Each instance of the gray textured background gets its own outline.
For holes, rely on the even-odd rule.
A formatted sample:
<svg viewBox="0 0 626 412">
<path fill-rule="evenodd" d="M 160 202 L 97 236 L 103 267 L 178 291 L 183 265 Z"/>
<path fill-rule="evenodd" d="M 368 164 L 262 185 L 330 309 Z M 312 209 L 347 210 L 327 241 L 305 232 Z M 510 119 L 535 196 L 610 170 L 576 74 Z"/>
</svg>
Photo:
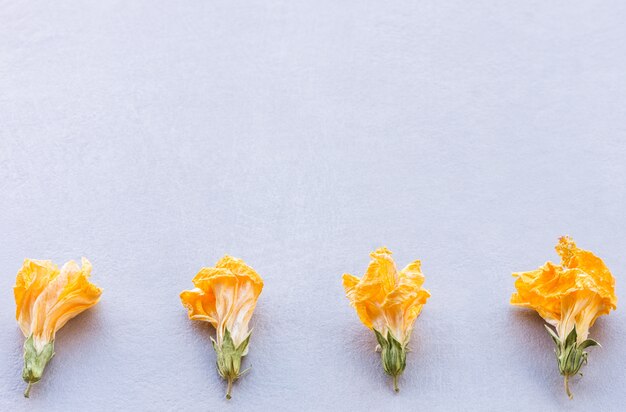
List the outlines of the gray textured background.
<svg viewBox="0 0 626 412">
<path fill-rule="evenodd" d="M 559 235 L 568 234 L 603 258 L 613 271 L 621 294 L 625 279 L 626 123 L 626 3 L 621 1 L 559 2 L 472 2 L 284 1 L 164 2 L 0 2 L 0 410 L 65 411 L 94 410 L 522 410 L 616 410 L 625 400 L 626 341 L 624 308 L 598 321 L 591 334 L 605 347 L 593 350 L 583 379 L 573 381 L 574 402 L 565 397 L 549 339 L 538 316 L 507 305 L 513 286 L 512 271 L 532 269 L 557 256 L 552 249 Z M 23 339 L 15 322 L 12 285 L 24 257 L 52 259 L 59 263 L 86 255 L 94 265 L 93 281 L 105 289 L 101 304 L 70 322 L 57 336 L 57 354 L 29 401 L 22 398 L 21 349 Z M 399 266 L 420 257 L 431 297 L 415 327 L 413 348 L 399 394 L 394 395 L 374 350 L 375 337 L 360 324 L 343 293 L 340 277 L 344 271 L 362 275 L 372 249 L 383 244 L 393 250 Z M 177 297 L 202 265 L 211 265 L 226 252 L 243 258 L 266 279 L 253 321 L 255 328 L 247 363 L 253 371 L 236 385 L 232 402 L 223 400 L 225 386 L 215 372 L 209 327 L 189 321 Z"/>
</svg>

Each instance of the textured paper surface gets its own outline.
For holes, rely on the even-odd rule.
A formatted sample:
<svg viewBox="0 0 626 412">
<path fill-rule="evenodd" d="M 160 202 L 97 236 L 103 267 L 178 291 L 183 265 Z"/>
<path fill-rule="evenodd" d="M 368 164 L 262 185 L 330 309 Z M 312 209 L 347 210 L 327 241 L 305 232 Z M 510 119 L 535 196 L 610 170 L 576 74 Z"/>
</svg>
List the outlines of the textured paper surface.
<svg viewBox="0 0 626 412">
<path fill-rule="evenodd" d="M 581 246 L 600 255 L 615 274 L 620 298 L 626 269 L 625 19 L 625 2 L 412 2 L 336 1 L 112 2 L 2 2 L 0 14 L 0 411 L 77 411 L 422 410 L 620 410 L 626 384 L 626 322 L 621 300 L 615 313 L 598 321 L 591 333 L 604 347 L 592 350 L 582 379 L 573 379 L 574 402 L 566 398 L 548 334 L 537 315 L 509 307 L 513 271 L 533 269 L 556 256 L 553 247 L 559 235 L 570 233 Z M 57 337 L 55 357 L 29 400 L 22 398 L 21 351 L 23 339 L 14 319 L 13 282 L 24 257 L 47 258 L 59 263 L 86 255 L 94 265 L 93 281 L 104 289 L 101 304 L 67 324 Z M 363 274 L 373 248 L 384 245 L 393 250 L 399 266 L 419 257 L 432 295 L 416 325 L 408 366 L 397 396 L 382 371 L 373 334 L 360 324 L 341 287 L 341 273 Z M 209 327 L 189 321 L 177 297 L 202 265 L 212 265 L 226 252 L 244 259 L 266 279 L 253 322 L 254 328 L 247 364 L 253 370 L 234 387 L 232 402 L 223 400 L 225 385 L 216 374 Z"/>
</svg>

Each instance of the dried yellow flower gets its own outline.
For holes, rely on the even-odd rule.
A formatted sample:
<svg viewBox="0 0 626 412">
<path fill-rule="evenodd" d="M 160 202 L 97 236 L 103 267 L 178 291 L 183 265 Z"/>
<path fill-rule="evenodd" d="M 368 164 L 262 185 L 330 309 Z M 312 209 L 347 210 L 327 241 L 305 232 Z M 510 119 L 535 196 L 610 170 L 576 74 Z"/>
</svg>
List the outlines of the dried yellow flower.
<svg viewBox="0 0 626 412">
<path fill-rule="evenodd" d="M 74 261 L 67 262 L 60 270 L 50 261 L 26 259 L 17 275 L 14 293 L 16 304 L 16 318 L 23 333 L 27 339 L 24 345 L 24 360 L 23 379 L 29 384 L 24 394 L 28 398 L 32 384 L 40 380 L 46 365 L 54 355 L 54 341 L 56 332 L 69 320 L 97 303 L 101 297 L 102 290 L 88 281 L 92 267 L 88 260 L 83 257 L 81 269 Z"/>
<path fill-rule="evenodd" d="M 248 325 L 263 287 L 263 281 L 259 275 L 242 260 L 225 255 L 214 267 L 202 268 L 193 279 L 194 289 L 183 291 L 180 296 L 183 305 L 187 308 L 190 319 L 209 322 L 216 330 L 216 339 L 211 338 L 217 357 L 217 368 L 220 376 L 228 382 L 226 398 L 231 399 L 232 383 L 247 371 L 240 372 L 242 357 L 247 354 L 250 336 Z"/>
<path fill-rule="evenodd" d="M 579 249 L 570 237 L 561 237 L 555 249 L 561 258 L 561 265 L 548 262 L 537 270 L 512 274 L 517 278 L 515 285 L 517 292 L 512 295 L 511 304 L 536 310 L 556 330 L 546 327 L 556 345 L 556 352 L 560 372 L 564 377 L 565 390 L 570 398 L 573 397 L 569 388 L 569 377 L 576 374 L 587 360 L 586 348 L 598 345 L 596 341 L 588 338 L 590 328 L 598 317 L 607 314 L 616 307 L 615 280 L 602 260 L 589 251 Z"/>
<path fill-rule="evenodd" d="M 406 365 L 406 352 L 414 323 L 430 295 L 429 291 L 422 288 L 424 281 L 420 261 L 414 261 L 398 273 L 390 250 L 384 248 L 380 248 L 370 254 L 372 259 L 365 274 L 361 279 L 349 274 L 343 274 L 343 285 L 347 296 L 363 324 L 374 331 L 380 347 L 382 361 L 385 372 L 393 377 L 394 389 L 398 392 L 397 380 L 404 370 Z"/>
</svg>

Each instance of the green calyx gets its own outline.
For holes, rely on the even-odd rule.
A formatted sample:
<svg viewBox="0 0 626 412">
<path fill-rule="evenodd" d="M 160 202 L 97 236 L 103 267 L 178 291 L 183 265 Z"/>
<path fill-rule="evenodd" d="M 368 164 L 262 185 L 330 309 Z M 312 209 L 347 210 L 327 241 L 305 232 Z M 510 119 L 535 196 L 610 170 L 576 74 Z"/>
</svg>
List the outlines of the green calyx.
<svg viewBox="0 0 626 412">
<path fill-rule="evenodd" d="M 406 355 L 407 349 L 405 345 L 402 345 L 388 330 L 386 339 L 382 334 L 376 330 L 374 331 L 381 350 L 381 357 L 384 370 L 389 375 L 393 377 L 394 388 L 395 392 L 399 392 L 398 383 L 398 378 L 403 372 L 406 366 Z"/>
<path fill-rule="evenodd" d="M 588 339 L 579 344 L 577 342 L 577 334 L 576 327 L 573 328 L 564 341 L 560 339 L 558 335 L 547 325 L 545 326 L 556 346 L 555 350 L 560 373 L 564 376 L 564 384 L 566 392 L 569 398 L 574 398 L 569 387 L 569 377 L 578 374 L 583 364 L 587 364 L 587 358 L 588 354 L 584 349 L 595 346 L 601 346 L 598 342 L 592 339 Z"/>
<path fill-rule="evenodd" d="M 35 348 L 33 337 L 31 334 L 24 344 L 24 365 L 22 375 L 24 381 L 28 383 L 28 385 L 23 395 L 28 398 L 29 396 L 32 385 L 40 380 L 43 374 L 45 367 L 54 355 L 54 340 L 48 343 L 39 351 Z"/>
<path fill-rule="evenodd" d="M 225 329 L 224 337 L 221 346 L 212 338 L 213 347 L 217 355 L 217 368 L 220 375 L 223 379 L 227 380 L 228 384 L 226 396 L 227 399 L 231 399 L 232 383 L 247 372 L 247 370 L 240 372 L 242 358 L 247 354 L 248 344 L 249 344 L 250 334 L 236 347 L 228 329 Z"/>
</svg>

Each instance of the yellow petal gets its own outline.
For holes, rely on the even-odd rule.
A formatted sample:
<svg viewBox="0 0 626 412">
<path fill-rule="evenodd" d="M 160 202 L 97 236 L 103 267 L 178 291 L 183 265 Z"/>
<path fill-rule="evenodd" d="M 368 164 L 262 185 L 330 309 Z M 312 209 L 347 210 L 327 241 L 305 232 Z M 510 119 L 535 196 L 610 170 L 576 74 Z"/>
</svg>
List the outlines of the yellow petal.
<svg viewBox="0 0 626 412">
<path fill-rule="evenodd" d="M 361 279 L 349 274 L 343 274 L 343 283 L 346 295 L 355 309 L 361 321 L 367 328 L 372 328 L 376 322 L 378 330 L 382 330 L 385 326 L 384 315 L 381 305 L 375 302 L 368 301 L 367 298 L 363 299 L 357 288 Z"/>
<path fill-rule="evenodd" d="M 27 337 L 31 334 L 31 310 L 36 300 L 51 280 L 59 274 L 58 268 L 51 261 L 26 259 L 25 260 L 22 267 L 18 272 L 14 289 L 14 295 L 16 303 L 16 318 L 24 335 Z"/>
<path fill-rule="evenodd" d="M 410 338 L 411 330 L 414 322 L 431 293 L 422 288 L 424 280 L 419 261 L 412 262 L 398 274 L 390 250 L 381 247 L 371 254 L 372 260 L 365 274 L 361 279 L 349 274 L 343 274 L 343 285 L 347 296 L 363 324 L 369 328 L 373 328 L 385 336 L 387 331 L 391 331 L 395 338 L 406 344 Z"/>
<path fill-rule="evenodd" d="M 560 319 L 561 307 L 561 296 L 563 288 L 560 282 L 563 269 L 549 262 L 537 270 L 526 272 L 513 273 L 513 276 L 517 278 L 515 285 L 517 292 L 512 295 L 511 300 L 511 304 L 534 309 L 547 321 L 554 325 Z"/>
<path fill-rule="evenodd" d="M 615 280 L 602 260 L 590 252 L 578 248 L 570 237 L 561 237 L 555 249 L 561 258 L 561 266 L 549 262 L 537 270 L 512 274 L 517 278 L 515 285 L 517 292 L 512 295 L 511 304 L 534 309 L 546 320 L 557 327 L 557 332 L 563 339 L 576 324 L 579 342 L 586 339 L 589 329 L 599 316 L 607 314 L 616 307 L 617 300 L 614 288 Z"/>
<path fill-rule="evenodd" d="M 195 289 L 182 292 L 180 296 L 183 304 L 187 309 L 190 319 L 208 321 L 216 328 L 217 342 L 221 344 L 226 327 L 230 332 L 234 343 L 239 345 L 249 334 L 248 324 L 263 286 L 263 282 L 260 276 L 240 259 L 226 256 L 219 260 L 215 267 L 202 268 L 193 279 Z"/>
<path fill-rule="evenodd" d="M 226 255 L 217 262 L 216 268 L 222 268 L 226 269 L 236 276 L 241 278 L 246 279 L 255 284 L 256 288 L 263 288 L 263 281 L 256 271 L 249 266 L 241 259 L 236 258 Z"/>
<path fill-rule="evenodd" d="M 87 281 L 91 271 L 91 265 L 87 259 L 83 258 L 82 263 L 82 268 L 72 261 L 66 263 L 60 271 L 49 261 L 25 260 L 23 267 L 18 273 L 14 290 L 17 310 L 16 317 L 25 336 L 33 335 L 36 346 L 40 347 L 44 344 L 54 339 L 56 333 L 67 321 L 98 302 L 101 295 L 101 289 Z"/>
<path fill-rule="evenodd" d="M 386 248 L 380 248 L 369 255 L 372 259 L 365 274 L 361 280 L 362 293 L 368 293 L 369 298 L 382 302 L 388 293 L 394 289 L 397 279 L 397 270 L 394 262 L 392 258 L 392 253 Z"/>
<path fill-rule="evenodd" d="M 82 268 L 79 268 L 73 261 L 68 264 L 67 271 L 67 281 L 63 287 L 54 304 L 48 310 L 44 326 L 44 336 L 53 336 L 60 329 L 71 319 L 96 304 L 100 299 L 102 292 L 100 288 L 89 282 L 92 267 L 88 259 L 82 258 Z"/>
<path fill-rule="evenodd" d="M 412 328 L 415 320 L 419 315 L 430 294 L 427 290 L 421 288 L 424 282 L 424 277 L 421 271 L 421 265 L 420 261 L 415 261 L 402 270 L 398 277 L 398 283 L 394 290 L 388 294 L 386 299 L 383 305 L 388 323 L 391 330 L 395 337 L 405 342 L 409 341 Z"/>
<path fill-rule="evenodd" d="M 206 321 L 210 323 L 215 327 L 217 326 L 217 319 L 215 311 L 215 297 L 213 294 L 212 289 L 206 292 L 199 288 L 195 288 L 192 290 L 188 290 L 181 292 L 180 297 L 183 304 L 188 310 L 189 319 Z"/>
</svg>

